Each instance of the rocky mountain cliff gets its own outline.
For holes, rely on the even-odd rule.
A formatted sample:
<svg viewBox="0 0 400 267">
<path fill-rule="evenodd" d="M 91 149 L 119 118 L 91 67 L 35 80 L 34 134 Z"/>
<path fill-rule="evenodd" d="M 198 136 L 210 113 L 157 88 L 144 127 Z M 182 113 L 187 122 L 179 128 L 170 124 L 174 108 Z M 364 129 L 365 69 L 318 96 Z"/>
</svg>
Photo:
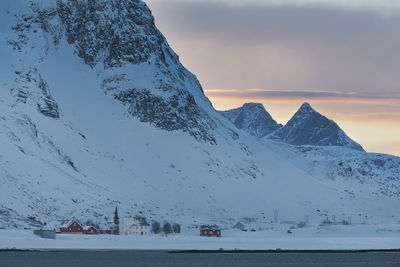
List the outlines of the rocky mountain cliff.
<svg viewBox="0 0 400 267">
<path fill-rule="evenodd" d="M 283 125 L 278 124 L 265 109 L 262 104 L 254 103 L 245 103 L 242 107 L 226 111 L 222 111 L 221 114 L 227 118 L 239 129 L 243 130 L 256 137 L 260 138 L 265 136 L 273 132 Z"/>
<path fill-rule="evenodd" d="M 253 103 L 247 103 L 242 106 L 244 107 L 220 112 L 228 119 L 239 129 L 243 130 L 248 133 L 259 138 L 265 137 L 272 140 L 299 146 L 307 145 L 320 146 L 333 146 L 346 147 L 357 150 L 364 151 L 361 145 L 350 139 L 338 125 L 334 121 L 330 120 L 313 109 L 310 104 L 304 103 L 285 126 L 276 123 L 276 122 L 261 104 Z"/>
<path fill-rule="evenodd" d="M 51 51 L 61 49 L 63 38 L 73 47 L 73 53 L 94 70 L 101 79 L 101 87 L 104 92 L 110 94 L 126 106 L 130 114 L 161 129 L 170 131 L 177 130 L 186 131 L 199 140 L 215 144 L 216 140 L 212 132 L 217 126 L 204 109 L 211 108 L 196 77 L 185 69 L 181 64 L 178 57 L 170 47 L 164 37 L 155 26 L 154 19 L 145 2 L 129 0 L 89 1 L 56 1 L 54 5 L 44 6 L 32 1 L 28 13 L 17 14 L 18 20 L 13 29 L 15 37 L 7 40 L 14 49 L 22 54 L 30 52 L 38 56 L 40 61 L 45 61 Z M 55 110 L 47 115 L 57 115 L 56 104 L 49 94 L 48 86 L 39 68 L 23 59 L 21 59 L 27 66 L 15 70 L 17 88 L 16 93 L 24 103 L 37 92 L 44 96 L 39 97 L 44 102 L 36 105 L 46 113 L 48 109 Z M 26 84 L 34 82 L 34 87 Z"/>
<path fill-rule="evenodd" d="M 268 138 L 294 145 L 304 145 L 327 146 L 339 146 L 346 147 L 362 151 L 364 151 L 361 145 L 350 139 L 338 125 L 334 121 L 330 120 L 313 109 L 310 104 L 304 103 L 286 125 L 271 134 Z"/>
</svg>

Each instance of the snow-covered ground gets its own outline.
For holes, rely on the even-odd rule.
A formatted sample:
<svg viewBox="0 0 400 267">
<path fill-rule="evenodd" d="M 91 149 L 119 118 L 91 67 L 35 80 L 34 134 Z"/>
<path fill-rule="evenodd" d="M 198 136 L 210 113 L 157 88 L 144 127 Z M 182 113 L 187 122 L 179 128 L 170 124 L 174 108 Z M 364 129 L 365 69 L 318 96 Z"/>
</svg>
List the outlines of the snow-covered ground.
<svg viewBox="0 0 400 267">
<path fill-rule="evenodd" d="M 260 250 L 279 249 L 302 250 L 336 250 L 347 249 L 352 250 L 375 249 L 400 249 L 400 225 L 387 225 L 383 226 L 369 225 L 352 225 L 350 226 L 316 226 L 292 230 L 292 234 L 287 234 L 287 228 L 266 231 L 248 232 L 242 232 L 238 230 L 223 231 L 223 236 L 220 238 L 200 237 L 195 230 L 179 234 L 170 235 L 166 237 L 161 235 L 152 235 L 144 237 L 130 236 L 119 236 L 99 235 L 95 236 L 79 235 L 57 235 L 56 240 L 43 239 L 32 234 L 31 230 L 0 230 L 0 249 L 62 249 L 127 250 L 189 250 L 193 249 L 200 250 L 216 250 L 220 249 L 229 250 L 239 249 L 244 250 Z"/>
</svg>

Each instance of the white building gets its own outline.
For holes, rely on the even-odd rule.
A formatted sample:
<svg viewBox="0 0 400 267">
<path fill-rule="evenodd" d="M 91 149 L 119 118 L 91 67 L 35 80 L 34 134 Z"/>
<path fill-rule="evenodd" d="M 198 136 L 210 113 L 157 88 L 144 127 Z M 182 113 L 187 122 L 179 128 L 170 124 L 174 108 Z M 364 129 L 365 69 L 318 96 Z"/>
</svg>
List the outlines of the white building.
<svg viewBox="0 0 400 267">
<path fill-rule="evenodd" d="M 150 229 L 149 225 L 143 224 L 142 224 L 138 221 L 132 218 L 123 218 L 120 220 L 119 229 L 119 235 L 149 235 L 150 233 Z"/>
</svg>

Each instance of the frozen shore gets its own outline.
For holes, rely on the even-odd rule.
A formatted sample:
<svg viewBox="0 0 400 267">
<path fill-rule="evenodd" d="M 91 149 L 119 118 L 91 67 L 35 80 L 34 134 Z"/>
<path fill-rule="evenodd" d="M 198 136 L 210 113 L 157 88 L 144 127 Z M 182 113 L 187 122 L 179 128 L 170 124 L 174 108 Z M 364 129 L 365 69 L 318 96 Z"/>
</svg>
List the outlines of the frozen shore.
<svg viewBox="0 0 400 267">
<path fill-rule="evenodd" d="M 34 235 L 31 230 L 0 230 L 0 249 L 60 249 L 127 250 L 223 250 L 267 250 L 271 249 L 306 250 L 339 250 L 400 249 L 400 225 L 394 225 L 376 226 L 358 225 L 356 226 L 340 226 L 310 227 L 292 230 L 292 234 L 288 234 L 285 230 L 246 232 L 234 230 L 222 231 L 222 238 L 199 237 L 197 231 L 189 231 L 179 234 L 170 235 L 166 237 L 161 235 L 140 236 L 78 235 L 58 234 L 55 240 L 43 239 Z"/>
</svg>

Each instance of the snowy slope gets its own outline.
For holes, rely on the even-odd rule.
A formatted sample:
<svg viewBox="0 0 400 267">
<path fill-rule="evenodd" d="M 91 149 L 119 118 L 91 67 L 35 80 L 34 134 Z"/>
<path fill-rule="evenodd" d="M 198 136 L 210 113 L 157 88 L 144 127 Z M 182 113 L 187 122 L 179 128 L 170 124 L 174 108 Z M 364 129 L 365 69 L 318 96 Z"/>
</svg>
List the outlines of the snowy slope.
<svg viewBox="0 0 400 267">
<path fill-rule="evenodd" d="M 226 111 L 221 111 L 221 114 L 231 121 L 237 128 L 243 130 L 252 135 L 260 138 L 265 136 L 273 132 L 283 125 L 278 124 L 265 109 L 262 104 L 256 103 L 245 103 L 242 107 Z"/>
<path fill-rule="evenodd" d="M 377 218 L 388 221 L 399 219 L 396 208 L 399 202 L 397 194 L 383 192 L 378 185 L 389 179 L 388 188 L 394 192 L 399 183 L 399 158 L 369 154 L 346 148 L 331 151 L 323 148 L 315 148 L 315 152 L 303 152 L 303 148 L 255 138 L 241 131 L 211 106 L 195 76 L 185 69 L 162 35 L 155 26 L 150 11 L 142 1 L 87 1 L 75 6 L 75 1 L 52 2 L 40 1 L 30 9 L 26 1 L 8 3 L 5 22 L 2 26 L 1 46 L 4 59 L 0 66 L 0 183 L 0 228 L 31 227 L 51 220 L 75 217 L 82 220 L 92 219 L 101 224 L 111 221 L 112 212 L 117 204 L 122 216 L 144 215 L 150 219 L 179 221 L 185 225 L 196 224 L 217 220 L 223 222 L 244 217 L 253 218 L 260 223 L 270 221 L 273 210 L 279 210 L 287 219 L 302 220 L 306 214 L 321 221 L 329 215 L 357 216 L 369 222 Z M 373 170 L 363 174 L 356 171 L 366 158 L 372 163 L 381 157 L 386 162 L 383 167 L 379 164 L 368 164 Z M 368 177 L 370 182 L 364 184 L 361 177 Z M 349 164 L 354 172 L 346 172 Z M 337 161 L 343 156 L 343 164 Z"/>
</svg>

